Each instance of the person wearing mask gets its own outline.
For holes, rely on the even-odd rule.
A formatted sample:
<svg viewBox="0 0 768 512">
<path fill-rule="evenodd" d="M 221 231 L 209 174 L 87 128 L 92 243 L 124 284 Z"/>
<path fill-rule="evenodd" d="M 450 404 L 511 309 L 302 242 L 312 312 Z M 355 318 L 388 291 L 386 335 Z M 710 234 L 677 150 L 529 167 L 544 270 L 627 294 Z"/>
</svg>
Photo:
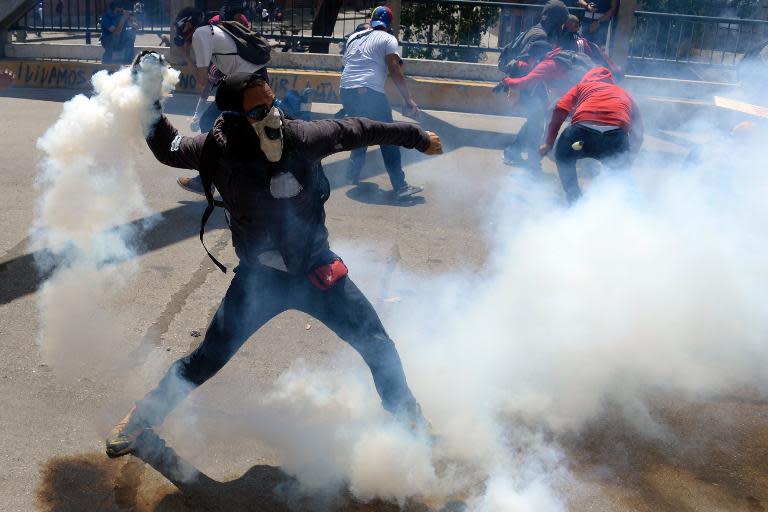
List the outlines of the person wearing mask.
<svg viewBox="0 0 768 512">
<path fill-rule="evenodd" d="M 130 63 L 134 56 L 134 47 L 136 35 L 137 25 L 130 12 L 121 1 L 114 1 L 109 4 L 107 12 L 101 18 L 102 33 L 100 41 L 104 49 L 102 63 L 106 64 L 113 63 Z"/>
<path fill-rule="evenodd" d="M 207 105 L 208 98 L 219 78 L 235 73 L 253 73 L 259 71 L 268 79 L 266 65 L 257 65 L 241 57 L 237 52 L 237 47 L 232 37 L 216 24 L 223 18 L 208 20 L 202 11 L 193 7 L 185 7 L 178 13 L 175 24 L 176 32 L 174 43 L 188 51 L 193 50 L 197 82 L 206 84 L 198 98 L 191 124 L 192 131 L 208 132 L 221 112 L 214 101 Z M 181 177 L 176 181 L 183 189 L 198 194 L 204 194 L 200 176 Z M 209 80 L 209 70 L 215 70 L 215 75 L 211 74 L 212 80 Z"/>
<path fill-rule="evenodd" d="M 370 22 L 371 28 L 356 32 L 350 36 L 346 43 L 343 58 L 343 67 L 340 86 L 340 95 L 345 115 L 353 117 L 364 117 L 378 121 L 393 122 L 392 109 L 385 93 L 385 83 L 388 73 L 402 96 L 407 108 L 406 115 L 416 115 L 419 110 L 407 87 L 402 69 L 402 60 L 398 53 L 398 41 L 390 32 L 392 20 L 392 12 L 387 6 L 381 6 L 374 9 Z M 402 167 L 400 149 L 392 145 L 382 145 L 380 149 L 396 200 L 403 200 L 422 191 L 422 187 L 408 185 Z M 357 183 L 366 158 L 367 146 L 352 150 L 346 173 L 347 179 L 353 183 Z"/>
<path fill-rule="evenodd" d="M 601 47 L 605 48 L 608 34 L 611 24 L 618 10 L 618 4 L 619 0 L 578 0 L 578 5 L 586 10 L 584 18 L 587 24 L 586 29 L 583 34 L 586 38 Z"/>
<path fill-rule="evenodd" d="M 545 157 L 555 145 L 555 160 L 562 185 L 569 203 L 573 203 L 581 196 L 575 163 L 581 158 L 594 158 L 619 168 L 630 165 L 631 158 L 641 147 L 643 136 L 643 126 L 638 107 L 629 93 L 614 83 L 614 77 L 606 67 L 596 67 L 588 72 L 581 81 L 560 98 L 553 111 L 544 143 L 540 147 L 540 154 Z M 558 137 L 558 133 L 563 123 L 568 117 L 572 118 L 570 126 Z"/>
<path fill-rule="evenodd" d="M 499 63 L 499 69 L 512 78 L 518 78 L 526 75 L 549 52 L 558 45 L 562 36 L 563 26 L 568 18 L 568 9 L 561 0 L 549 0 L 543 8 L 539 22 L 524 33 L 502 50 Z M 525 165 L 534 170 L 541 170 L 541 160 L 537 151 L 546 123 L 546 112 L 549 101 L 544 87 L 533 87 L 527 89 L 520 95 L 519 102 L 526 120 L 512 143 L 504 149 L 502 159 L 506 165 Z M 523 158 L 524 153 L 528 159 Z"/>
<path fill-rule="evenodd" d="M 151 390 L 112 431 L 106 441 L 106 453 L 113 458 L 132 452 L 142 431 L 160 425 L 168 413 L 192 390 L 214 376 L 254 333 L 272 318 L 291 308 L 314 315 L 354 348 L 369 367 L 383 407 L 416 432 L 430 429 L 407 383 L 399 355 L 372 306 L 350 278 L 345 263 L 330 249 L 323 205 L 330 195 L 330 186 L 319 160 L 335 153 L 378 143 L 413 148 L 430 155 L 442 153 L 440 137 L 408 123 L 385 123 L 356 117 L 339 120 L 305 121 L 286 119 L 274 105 L 275 96 L 267 82 L 257 73 L 235 73 L 228 76 L 217 89 L 216 102 L 223 113 L 209 134 L 192 137 L 181 136 L 161 111 L 146 140 L 157 160 L 169 166 L 199 170 L 206 186 L 213 181 L 222 197 L 239 263 L 229 287 L 200 344 L 192 353 L 174 362 L 157 387 Z M 136 66 L 150 65 L 143 60 L 164 61 L 156 54 L 149 52 L 136 60 Z M 209 207 L 203 217 L 203 225 L 215 206 L 208 187 Z M 211 256 L 216 265 L 225 271 L 225 267 Z"/>
</svg>

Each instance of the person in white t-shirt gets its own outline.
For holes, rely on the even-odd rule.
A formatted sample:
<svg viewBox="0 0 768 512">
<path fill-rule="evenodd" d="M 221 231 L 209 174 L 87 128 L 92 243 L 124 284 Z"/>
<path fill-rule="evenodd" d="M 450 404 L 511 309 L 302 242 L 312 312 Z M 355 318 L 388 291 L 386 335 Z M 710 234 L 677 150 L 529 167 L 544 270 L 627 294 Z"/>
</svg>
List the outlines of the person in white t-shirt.
<svg viewBox="0 0 768 512">
<path fill-rule="evenodd" d="M 190 47 L 194 53 L 195 74 L 197 82 L 206 84 L 199 97 L 191 123 L 191 131 L 209 132 L 221 112 L 217 107 L 215 102 L 206 103 L 215 86 L 209 79 L 209 69 L 214 66 L 220 79 L 231 74 L 243 72 L 248 73 L 263 71 L 262 76 L 268 81 L 266 66 L 252 63 L 237 55 L 237 47 L 233 39 L 215 24 L 221 19 L 219 15 L 207 20 L 201 10 L 191 7 L 181 9 L 175 21 L 176 30 L 175 45 L 184 47 L 188 51 Z M 199 194 L 204 193 L 200 176 L 182 177 L 177 180 L 178 184 L 186 190 Z"/>
<path fill-rule="evenodd" d="M 194 53 L 194 63 L 196 70 L 196 80 L 201 83 L 208 83 L 208 71 L 211 65 L 215 65 L 219 73 L 225 76 L 239 72 L 253 73 L 261 69 L 265 69 L 265 65 L 256 65 L 244 59 L 237 54 L 237 48 L 234 40 L 213 22 L 206 20 L 202 12 L 194 8 L 185 8 L 180 11 L 176 21 L 177 35 L 174 41 L 176 45 L 192 49 Z M 200 130 L 207 133 L 212 126 L 212 122 L 220 113 L 215 106 L 215 102 L 211 103 L 207 110 L 217 109 L 211 120 L 208 111 L 203 115 L 203 108 L 211 91 L 211 87 L 207 87 L 202 91 L 192 122 L 193 131 Z M 201 126 L 201 121 L 203 117 L 210 121 L 210 126 Z"/>
<path fill-rule="evenodd" d="M 402 70 L 402 61 L 398 53 L 398 41 L 390 32 L 392 12 L 386 5 L 375 8 L 371 17 L 371 29 L 354 33 L 347 39 L 343 60 L 340 95 L 345 114 L 352 117 L 366 117 L 376 121 L 393 122 L 392 109 L 385 93 L 384 85 L 388 74 L 392 78 L 407 106 L 406 115 L 413 115 L 420 112 L 407 87 Z M 385 165 L 396 199 L 404 199 L 423 191 L 422 187 L 412 186 L 407 183 L 402 167 L 399 146 L 380 146 Z M 347 179 L 353 183 L 358 183 L 360 172 L 365 162 L 367 148 L 352 150 L 347 170 Z"/>
</svg>

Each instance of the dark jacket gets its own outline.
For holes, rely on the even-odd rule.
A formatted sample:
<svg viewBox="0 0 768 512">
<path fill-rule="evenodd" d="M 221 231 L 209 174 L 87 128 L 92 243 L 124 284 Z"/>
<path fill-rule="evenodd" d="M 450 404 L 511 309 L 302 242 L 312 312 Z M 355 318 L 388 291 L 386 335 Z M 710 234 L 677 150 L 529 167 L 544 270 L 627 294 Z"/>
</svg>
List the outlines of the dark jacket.
<svg viewBox="0 0 768 512">
<path fill-rule="evenodd" d="M 568 9 L 561 0 L 549 0 L 543 8 L 540 21 L 518 37 L 514 41 L 503 48 L 499 58 L 499 70 L 512 77 L 522 77 L 535 66 L 547 53 L 553 49 L 551 38 L 558 36 L 562 26 L 568 18 Z"/>
<path fill-rule="evenodd" d="M 250 125 L 242 116 L 226 114 L 217 120 L 212 132 L 221 154 L 212 179 L 229 213 L 233 242 L 236 252 L 242 263 L 253 265 L 261 264 L 259 256 L 269 251 L 278 251 L 288 271 L 301 276 L 316 267 L 331 262 L 336 256 L 330 251 L 325 220 L 324 204 L 329 197 L 330 186 L 320 164 L 321 159 L 334 153 L 372 145 L 394 145 L 426 151 L 431 141 L 422 129 L 407 123 L 383 123 L 361 118 L 348 118 L 343 120 L 303 121 L 284 119 L 284 141 L 282 157 L 279 162 L 269 162 L 260 149 L 259 140 Z M 165 116 L 161 116 L 147 142 L 154 155 L 160 162 L 173 167 L 199 170 L 206 134 L 193 137 L 180 136 Z M 294 198 L 275 199 L 270 192 L 270 179 L 284 172 L 290 172 L 302 188 Z"/>
</svg>

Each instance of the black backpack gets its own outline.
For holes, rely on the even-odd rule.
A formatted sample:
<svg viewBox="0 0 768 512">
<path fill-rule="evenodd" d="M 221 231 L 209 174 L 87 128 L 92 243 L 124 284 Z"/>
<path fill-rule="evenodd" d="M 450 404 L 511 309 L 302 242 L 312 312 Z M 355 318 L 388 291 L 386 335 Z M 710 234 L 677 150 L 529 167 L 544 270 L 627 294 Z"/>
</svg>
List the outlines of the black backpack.
<svg viewBox="0 0 768 512">
<path fill-rule="evenodd" d="M 217 53 L 213 55 L 237 55 L 249 62 L 260 66 L 269 63 L 271 48 L 267 40 L 262 36 L 254 32 L 237 22 L 233 21 L 221 21 L 216 25 L 234 40 L 237 50 L 235 53 Z M 210 29 L 213 30 L 213 24 Z"/>
<path fill-rule="evenodd" d="M 514 62 L 520 54 L 522 47 L 522 42 L 528 31 L 521 31 L 514 40 L 503 47 L 500 54 L 498 64 L 498 69 L 506 74 L 510 74 L 511 69 L 514 65 Z"/>
</svg>

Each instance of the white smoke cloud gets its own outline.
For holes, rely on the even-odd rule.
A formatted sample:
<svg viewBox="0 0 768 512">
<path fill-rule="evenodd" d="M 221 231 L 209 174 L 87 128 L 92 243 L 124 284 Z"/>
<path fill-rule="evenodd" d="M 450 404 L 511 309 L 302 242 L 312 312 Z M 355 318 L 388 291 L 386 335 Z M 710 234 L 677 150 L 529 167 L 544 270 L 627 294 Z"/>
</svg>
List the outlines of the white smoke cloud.
<svg viewBox="0 0 768 512">
<path fill-rule="evenodd" d="M 291 406 L 290 420 L 300 431 L 256 429 L 267 442 L 276 441 L 285 469 L 313 489 L 343 482 L 361 500 L 380 498 L 404 504 L 410 497 L 440 504 L 459 498 L 473 511 L 558 511 L 569 507 L 564 490 L 575 484 L 561 442 L 564 437 L 582 431 L 589 423 L 616 412 L 640 435 L 668 450 L 674 435 L 653 408 L 658 397 L 694 402 L 750 389 L 764 397 L 768 387 L 762 377 L 768 358 L 768 236 L 764 228 L 768 220 L 768 180 L 758 139 L 718 139 L 719 135 L 705 145 L 700 162 L 684 167 L 677 164 L 658 170 L 657 159 L 641 158 L 629 174 L 602 173 L 585 187 L 586 195 L 576 206 L 567 209 L 551 187 L 520 177 L 501 187 L 498 205 L 494 204 L 491 265 L 478 274 L 429 277 L 397 271 L 387 288 L 411 290 L 385 322 L 400 351 L 410 383 L 438 435 L 434 443 L 394 424 L 381 412 L 360 360 L 333 363 L 333 375 L 320 368 L 294 367 L 278 381 L 270 405 Z M 335 243 L 363 290 L 376 289 L 386 263 L 371 264 L 369 255 L 355 246 Z M 695 129 L 718 133 L 710 126 L 699 124 Z M 304 436 L 296 450 L 283 449 Z"/>
<path fill-rule="evenodd" d="M 178 72 L 144 60 L 141 74 L 134 76 L 128 67 L 113 74 L 103 71 L 93 76 L 93 96 L 79 95 L 64 104 L 61 116 L 38 141 L 38 147 L 44 154 L 37 183 L 40 194 L 32 232 L 33 248 L 46 249 L 38 262 L 43 269 L 55 269 L 38 294 L 40 325 L 39 343 L 45 362 L 60 369 L 59 376 L 75 376 L 93 370 L 96 362 L 114 363 L 114 349 L 120 345 L 119 335 L 114 328 L 116 316 L 109 301 L 129 280 L 135 269 L 133 240 L 139 227 L 126 224 L 136 218 L 149 215 L 138 177 L 134 170 L 134 154 L 156 114 L 151 106 L 172 92 L 178 79 Z"/>
<path fill-rule="evenodd" d="M 254 407 L 253 431 L 276 451 L 283 469 L 296 477 L 306 493 L 323 493 L 346 487 L 360 500 L 383 499 L 405 505 L 411 498 L 439 506 L 459 499 L 473 511 L 558 511 L 568 509 L 564 490 L 574 482 L 561 441 L 613 407 L 640 433 L 656 440 L 673 436 L 653 410 L 654 396 L 695 401 L 748 388 L 765 395 L 764 368 L 768 362 L 768 271 L 767 200 L 768 181 L 758 140 L 719 141 L 704 149 L 701 163 L 685 168 L 657 169 L 646 161 L 638 161 L 634 172 L 619 176 L 602 173 L 586 187 L 586 196 L 573 208 L 564 208 L 552 187 L 518 177 L 499 187 L 499 203 L 489 210 L 494 230 L 489 267 L 478 273 L 428 277 L 396 272 L 388 289 L 412 289 L 385 323 L 399 348 L 411 386 L 433 424 L 436 437 L 406 429 L 383 411 L 361 359 L 343 358 L 317 368 L 298 362 L 278 380 L 272 393 Z M 165 71 L 144 89 L 134 84 L 128 71 L 96 76 L 94 98 L 79 97 L 66 105 L 62 119 L 39 141 L 46 158 L 41 179 L 42 195 L 35 235 L 63 261 L 40 294 L 43 351 L 54 365 L 79 364 L 83 354 L 110 349 L 109 290 L 123 285 L 130 271 L 130 235 L 109 230 L 147 211 L 131 166 L 133 147 L 140 142 L 158 83 L 169 88 L 177 77 Z M 376 287 L 386 264 L 372 265 L 366 253 L 336 244 L 364 291 Z"/>
</svg>

